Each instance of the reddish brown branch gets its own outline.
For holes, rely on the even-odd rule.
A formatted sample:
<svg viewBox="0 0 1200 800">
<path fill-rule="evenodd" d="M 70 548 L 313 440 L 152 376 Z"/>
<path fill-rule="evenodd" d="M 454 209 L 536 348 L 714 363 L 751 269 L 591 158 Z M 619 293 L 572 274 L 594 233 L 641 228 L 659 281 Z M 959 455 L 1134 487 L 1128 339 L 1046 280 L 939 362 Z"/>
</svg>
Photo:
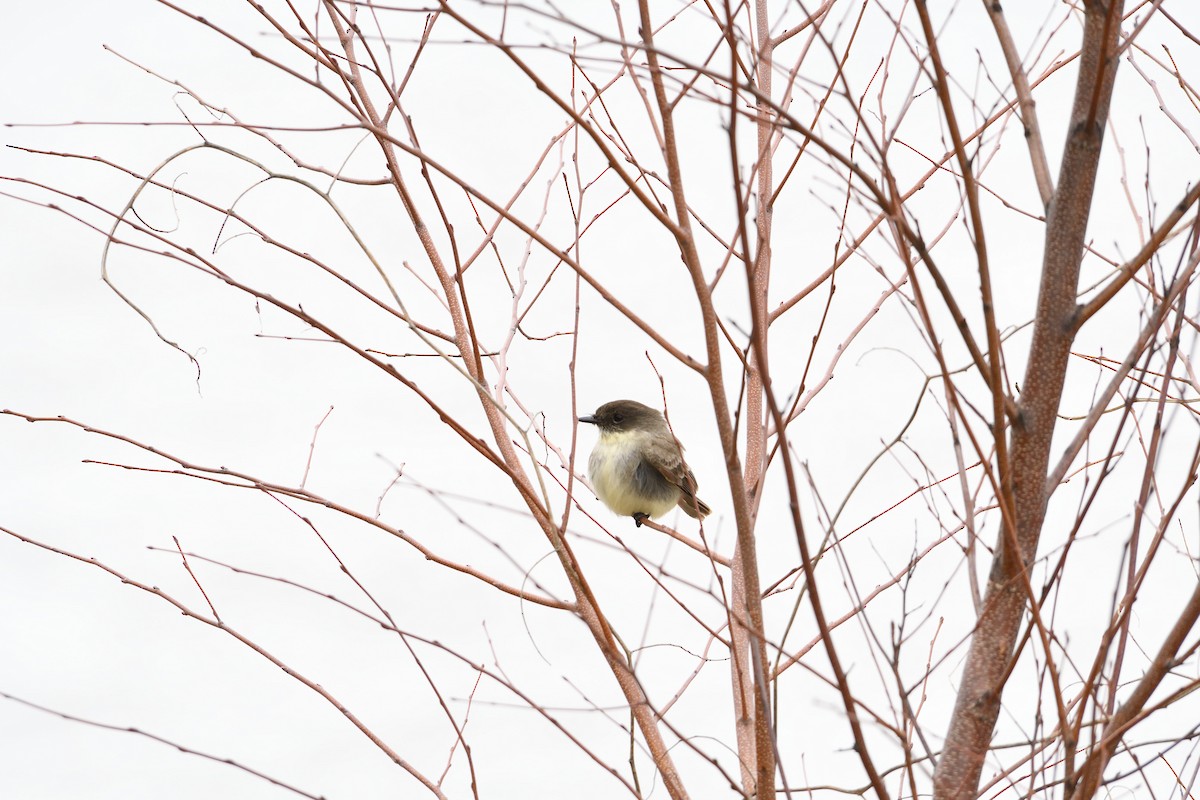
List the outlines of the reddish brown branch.
<svg viewBox="0 0 1200 800">
<path fill-rule="evenodd" d="M 1012 429 L 1011 454 L 1015 524 L 1014 536 L 1000 536 L 980 615 L 970 645 L 946 739 L 946 746 L 935 771 L 934 788 L 936 800 L 973 800 L 999 712 L 1004 685 L 1028 597 L 1026 573 L 1036 553 L 1047 503 L 1045 485 L 1050 450 L 1075 327 L 1076 297 L 1085 236 L 1104 133 L 1102 121 L 1107 119 L 1117 67 L 1115 52 L 1123 1 L 1088 4 L 1075 96 L 1057 188 L 1047 222 L 1042 276 L 1027 369 L 1019 402 L 1019 416 Z"/>
</svg>

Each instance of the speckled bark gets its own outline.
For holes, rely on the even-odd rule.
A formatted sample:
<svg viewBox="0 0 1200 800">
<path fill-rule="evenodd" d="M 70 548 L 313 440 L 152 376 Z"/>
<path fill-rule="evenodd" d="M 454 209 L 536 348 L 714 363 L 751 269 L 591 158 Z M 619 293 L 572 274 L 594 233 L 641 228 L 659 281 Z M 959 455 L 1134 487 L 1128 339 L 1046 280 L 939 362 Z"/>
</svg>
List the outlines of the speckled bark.
<svg viewBox="0 0 1200 800">
<path fill-rule="evenodd" d="M 1010 445 L 1016 553 L 1006 532 L 1001 530 L 980 617 L 971 643 L 945 745 L 934 775 L 935 800 L 964 800 L 976 797 L 982 768 L 999 712 L 1004 680 L 1023 618 L 1027 598 L 1020 572 L 1030 564 L 1036 552 L 1046 509 L 1045 487 L 1051 442 L 1075 328 L 1077 285 L 1096 174 L 1117 65 L 1115 54 L 1123 8 L 1122 0 L 1087 2 L 1079 71 L 1069 130 L 1056 190 L 1048 214 L 1040 289 L 1032 343 L 1018 405 L 1019 415 L 1011 430 Z"/>
</svg>

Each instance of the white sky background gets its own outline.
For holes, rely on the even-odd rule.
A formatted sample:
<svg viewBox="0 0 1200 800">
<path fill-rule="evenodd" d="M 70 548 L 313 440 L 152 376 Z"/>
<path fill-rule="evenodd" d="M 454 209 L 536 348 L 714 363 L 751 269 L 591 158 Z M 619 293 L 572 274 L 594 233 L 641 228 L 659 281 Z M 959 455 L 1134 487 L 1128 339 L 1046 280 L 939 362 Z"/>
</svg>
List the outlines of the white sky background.
<svg viewBox="0 0 1200 800">
<path fill-rule="evenodd" d="M 507 480 L 471 452 L 411 391 L 337 345 L 279 337 L 320 338 L 298 322 L 176 262 L 118 249 L 108 264 L 115 281 L 201 368 L 168 346 L 99 279 L 103 236 L 45 208 L 5 198 L 0 220 L 0 408 L 74 419 L 200 463 L 299 485 L 319 421 L 307 488 L 371 516 L 401 463 L 406 477 L 379 504 L 380 518 L 442 554 L 517 584 L 569 597 L 556 560 Z M 0 692 L 89 720 L 140 729 L 331 798 L 419 797 L 425 792 L 322 699 L 237 642 L 95 568 L 0 537 Z M 333 104 L 165 7 L 131 1 L 22 3 L 6 10 L 4 122 L 163 121 L 172 126 L 7 127 L 6 144 L 97 155 L 144 172 L 199 138 L 182 120 L 214 121 L 194 100 L 113 54 L 141 63 L 250 123 L 309 126 L 346 123 Z M 0 417 L 0 526 L 109 565 L 203 612 L 207 605 L 172 549 L 174 535 L 188 552 L 368 605 L 309 528 L 268 496 L 172 475 L 132 472 L 83 460 L 164 467 L 148 453 L 62 425 Z M 520 603 L 468 577 L 438 568 L 382 530 L 295 502 L 400 627 L 502 671 L 624 775 L 629 769 L 621 697 L 584 627 L 563 613 Z M 311 592 L 192 559 L 191 564 L 223 620 L 328 690 L 427 776 L 440 775 L 455 739 L 435 696 L 398 638 Z M 672 421 L 714 513 L 705 530 L 730 555 L 733 529 L 717 433 L 705 385 L 585 286 L 581 308 L 576 409 L 571 404 L 571 336 L 516 342 L 506 379 L 565 453 L 574 415 L 621 396 L 660 406 L 659 382 L 645 352 L 663 374 Z M 425 148 L 485 192 L 507 199 L 566 120 L 501 57 L 442 23 L 404 98 Z M 0 795 L 13 798 L 294 797 L 262 780 L 133 734 L 101 730 L 8 701 L 0 704 Z M 692 676 L 708 638 L 611 538 L 628 544 L 711 624 L 721 624 L 707 561 L 658 534 L 613 517 L 581 486 L 575 498 L 609 533 L 575 509 L 571 525 L 594 592 L 629 647 L 643 646 L 637 672 L 659 705 Z M 893 297 L 838 362 L 834 378 L 789 432 L 825 505 L 835 509 L 874 455 L 900 431 L 936 365 L 907 305 Z M 466 714 L 481 797 L 617 797 L 625 789 L 516 697 L 442 652 L 418 650 L 457 720 Z M 357 344 L 394 354 L 430 352 L 403 324 L 298 259 L 281 255 L 221 216 L 157 190 L 137 202 L 139 218 L 215 259 L 222 269 L 324 319 Z M 1117 261 L 1140 247 L 1139 227 L 1120 188 L 1119 141 L 1144 230 L 1163 209 L 1146 210 L 1145 173 L 1157 206 L 1168 207 L 1200 173 L 1196 148 L 1158 112 L 1144 81 L 1123 64 L 1092 229 L 1096 248 Z M 383 284 L 334 216 L 314 195 L 212 151 L 186 155 L 160 173 L 162 180 L 240 212 L 299 251 L 315 254 L 384 299 Z M 582 242 L 582 263 L 686 353 L 704 354 L 694 297 L 673 242 L 627 197 Z M 952 650 L 974 621 L 958 548 L 937 549 L 915 572 L 907 680 L 922 674 L 930 647 L 948 662 L 933 676 L 922 720 L 934 736 L 944 731 L 961 650 Z M 781 743 L 791 785 L 863 783 L 837 697 L 803 668 L 781 680 Z M 818 162 L 807 162 L 776 210 L 772 308 L 831 262 L 844 183 Z M 1106 620 L 1141 463 L 1094 510 L 1059 612 L 1085 653 Z M 837 527 L 842 535 L 955 467 L 936 383 L 905 442 L 868 477 Z M 391 276 L 413 315 L 449 325 L 402 261 L 433 280 L 392 189 L 352 186 L 333 195 Z M 927 502 L 949 523 L 961 495 L 928 492 L 865 528 L 845 545 L 858 592 L 867 593 L 942 534 Z M 988 232 L 1003 327 L 1027 322 L 1036 298 L 1042 224 L 989 199 Z M 695 102 L 679 111 L 692 202 L 726 237 L 734 230 L 723 110 Z M 735 775 L 725 653 L 713 652 L 668 719 Z M 996 91 L 978 67 L 977 49 L 1003 92 L 1009 83 L 982 8 L 960 3 L 941 43 L 955 80 L 992 113 Z M 137 183 L 98 165 L 2 150 L 0 175 L 26 177 L 119 210 Z M 808 384 L 824 375 L 842 343 L 888 285 L 861 257 L 843 268 Z M 1157 575 L 1139 629 L 1152 652 L 1195 575 L 1196 495 L 1180 511 L 1175 557 Z M 480 437 L 488 431 L 472 388 L 441 360 L 421 355 L 392 362 Z M 984 183 L 1025 212 L 1039 213 L 1019 123 L 1011 118 L 999 150 L 985 146 Z M 884 101 L 893 109 L 914 92 L 904 137 L 927 154 L 945 152 L 935 95 L 900 55 Z M 383 177 L 379 152 L 357 132 L 278 135 L 310 160 L 359 177 Z M 780 395 L 794 390 L 828 295 L 822 288 L 784 319 L 771 342 Z M 777 459 L 758 523 L 765 586 L 799 563 Z M 475 325 L 489 347 L 503 344 L 513 301 L 493 259 L 483 258 L 468 274 Z M 548 238 L 570 242 L 570 216 L 555 149 L 516 210 L 535 220 L 545 200 Z M 1120 353 L 1142 322 L 1136 298 L 1119 301 L 1086 328 L 1077 350 Z M 1037 90 L 1051 166 L 1057 165 L 1075 72 L 1064 68 Z M 562 266 L 526 323 L 534 337 L 571 329 L 575 283 Z M 247 5 L 203 3 L 196 10 L 304 70 Z M 1047 45 L 1037 20 L 1011 16 L 1019 47 L 1042 68 L 1078 44 L 1078 24 L 1069 17 Z M 978 318 L 975 261 L 959 222 L 934 252 Z M 913 203 L 928 239 L 952 221 L 958 201 L 953 183 L 934 181 Z M 893 33 L 873 10 L 847 73 L 860 93 Z M 885 687 L 854 623 L 840 633 L 863 698 L 882 703 Z M 271 166 L 328 185 L 245 132 L 225 128 L 207 134 Z M 625 88 L 611 100 L 643 158 L 656 158 L 638 98 Z M 699 797 L 734 796 L 717 773 L 681 746 L 674 750 Z M 716 295 L 723 320 L 748 330 L 744 285 L 734 267 Z M 1016 741 L 1036 706 L 1031 666 L 998 738 Z M 1083 414 L 1099 375 L 1094 366 L 1074 364 L 1062 413 Z M 1169 44 L 1184 74 L 1195 76 L 1199 58 L 1169 26 L 1152 24 L 1144 45 Z M 464 253 L 479 241 L 471 210 L 443 184 Z M 422 17 L 386 15 L 403 70 Z M 1079 495 L 1063 493 L 1041 551 L 1061 545 Z M 527 52 L 555 88 L 567 90 L 571 71 L 558 53 Z M 822 567 L 834 617 L 853 605 L 832 557 Z M 513 15 L 512 38 L 541 43 L 562 29 Z M 706 29 L 686 12 L 660 47 L 686 47 Z M 904 270 L 882 238 L 863 249 L 892 281 Z M 822 54 L 794 107 L 806 119 L 829 60 Z M 508 229 L 496 241 L 511 272 L 523 258 L 526 238 Z M 1196 110 L 1157 72 L 1168 106 L 1195 130 Z M 893 163 L 905 187 L 929 167 L 924 158 L 896 152 Z M 404 169 L 441 244 L 445 237 L 412 161 Z M 796 599 L 790 592 L 767 604 L 771 629 L 780 636 Z M 469 797 L 469 777 L 460 751 L 446 780 L 449 796 Z M 1027 329 L 1007 345 L 1009 382 L 1023 375 Z M 806 484 L 802 510 L 814 543 L 826 518 Z M 871 612 L 880 632 L 901 614 L 895 592 Z M 527 265 L 537 287 L 556 263 L 536 246 Z M 588 195 L 585 220 L 614 200 L 611 180 Z M 796 648 L 814 636 L 806 605 L 787 641 Z M 3 191 L 48 203 L 49 192 L 6 181 Z M 1097 258 L 1085 262 L 1083 285 L 1100 280 L 1110 269 Z M 595 2 L 579 12 L 609 28 L 610 5 Z M 731 403 L 737 400 L 736 359 L 725 349 Z M 824 676 L 828 661 L 816 647 L 804 663 Z M 945 317 L 938 321 L 952 357 L 962 358 Z M 580 469 L 595 431 L 579 431 Z M 584 180 L 595 176 L 596 153 L 585 149 Z M 713 245 L 703 255 L 711 275 L 722 255 Z M 647 757 L 639 755 L 643 788 L 654 780 Z M 106 231 L 103 214 L 70 205 Z M 985 541 L 993 541 L 996 520 L 983 516 Z M 852 231 L 869 217 L 852 206 Z M 693 536 L 694 522 L 665 518 Z M 831 116 L 826 134 L 845 143 Z"/>
</svg>

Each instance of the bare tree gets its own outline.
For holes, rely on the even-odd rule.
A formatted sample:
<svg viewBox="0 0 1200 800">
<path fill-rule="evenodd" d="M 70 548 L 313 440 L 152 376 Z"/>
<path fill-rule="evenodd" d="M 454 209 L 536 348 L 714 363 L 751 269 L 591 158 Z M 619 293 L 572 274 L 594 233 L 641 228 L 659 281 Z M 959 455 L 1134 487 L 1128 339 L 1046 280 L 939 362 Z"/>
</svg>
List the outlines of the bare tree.
<svg viewBox="0 0 1200 800">
<path fill-rule="evenodd" d="M 344 585 L 334 593 L 312 578 L 227 562 L 173 539 L 181 590 L 7 524 L 8 538 L 112 576 L 230 639 L 336 710 L 365 741 L 435 797 L 511 793 L 474 760 L 513 734 L 468 724 L 479 686 L 500 689 L 554 733 L 554 752 L 530 751 L 529 770 L 581 753 L 590 770 L 634 797 L 794 796 L 1090 798 L 1119 787 L 1189 798 L 1200 769 L 1193 692 L 1200 680 L 1195 482 L 1200 462 L 1194 277 L 1200 260 L 1193 68 L 1200 49 L 1187 3 L 1082 0 L 1013 23 L 998 4 L 816 3 L 545 4 L 336 2 L 246 4 L 243 18 L 160 2 L 271 94 L 210 98 L 193 80 L 116 53 L 140 79 L 174 94 L 176 119 L 122 121 L 149 128 L 163 148 L 149 160 L 20 144 L 24 174 L 6 178 L 8 197 L 58 213 L 96 234 L 102 280 L 180 368 L 164 380 L 205 386 L 214 356 L 184 335 L 135 264 L 203 280 L 255 310 L 263 339 L 329 371 L 363 366 L 404 398 L 403 424 L 441 438 L 405 448 L 383 484 L 364 492 L 310 483 L 310 472 L 335 459 L 315 425 L 299 482 L 165 444 L 148 430 L 115 430 L 50 409 L 4 409 L 6 418 L 74 428 L 119 447 L 92 460 L 136 483 L 180 477 L 268 499 L 324 548 Z M 399 641 L 421 677 L 406 689 L 445 717 L 445 753 L 429 758 L 422 737 L 389 732 L 294 658 L 273 652 L 268 629 L 235 623 L 212 583 L 226 580 L 317 599 Z M 581 468 L 590 442 L 574 419 L 632 388 L 665 411 L 717 512 L 699 525 L 685 517 L 639 531 L 598 506 Z M 555 664 L 579 696 L 573 723 L 543 684 L 462 629 L 430 636 L 343 547 L 363 530 L 423 559 L 405 566 L 402 581 L 442 581 L 527 621 L 497 641 L 533 643 L 586 632 L 586 656 Z M 316 790 L 167 736 L 139 732 L 310 797 Z M 86 191 L 42 165 L 97 167 L 125 193 Z M 425 484 L 421 473 L 446 471 L 452 484 Z M 668 646 L 676 661 L 646 655 Z"/>
</svg>

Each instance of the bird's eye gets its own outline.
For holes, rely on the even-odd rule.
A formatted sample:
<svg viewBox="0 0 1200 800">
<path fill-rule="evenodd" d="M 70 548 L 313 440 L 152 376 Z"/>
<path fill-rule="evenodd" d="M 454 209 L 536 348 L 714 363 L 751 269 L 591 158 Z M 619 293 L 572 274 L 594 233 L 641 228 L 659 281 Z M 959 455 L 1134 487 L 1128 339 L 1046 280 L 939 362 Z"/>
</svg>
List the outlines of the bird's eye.
<svg viewBox="0 0 1200 800">
<path fill-rule="evenodd" d="M 620 413 L 613 414 L 613 421 L 616 423 L 621 423 L 624 419 L 624 415 Z"/>
</svg>

